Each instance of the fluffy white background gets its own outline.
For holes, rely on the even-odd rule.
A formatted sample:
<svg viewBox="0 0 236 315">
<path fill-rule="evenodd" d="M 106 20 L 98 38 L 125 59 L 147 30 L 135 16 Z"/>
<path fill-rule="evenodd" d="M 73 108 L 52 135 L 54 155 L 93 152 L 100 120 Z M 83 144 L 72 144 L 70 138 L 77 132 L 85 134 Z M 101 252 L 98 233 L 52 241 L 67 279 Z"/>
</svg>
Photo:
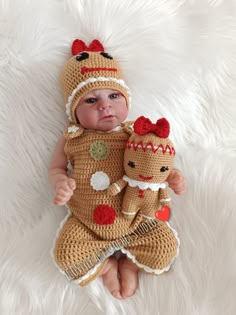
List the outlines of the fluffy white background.
<svg viewBox="0 0 236 315">
<path fill-rule="evenodd" d="M 236 251 L 235 247 L 236 209 L 236 106 L 236 0 L 191 0 L 99 0 L 4 0 L 0 0 L 0 209 L 0 303 L 0 313 L 4 315 L 17 314 L 88 314 L 227 315 L 234 315 L 236 311 Z M 141 274 L 139 289 L 134 297 L 121 302 L 112 298 L 98 279 L 85 289 L 71 283 L 59 273 L 53 264 L 49 253 L 57 227 L 66 214 L 66 210 L 52 205 L 52 192 L 47 181 L 47 170 L 54 146 L 66 123 L 59 83 L 59 74 L 64 63 L 70 56 L 70 43 L 78 37 L 89 43 L 94 37 L 103 42 L 106 50 L 118 58 L 123 68 L 133 95 L 130 117 L 132 119 L 142 114 L 154 119 L 164 116 L 168 118 L 172 127 L 172 138 L 176 144 L 178 155 L 176 166 L 183 170 L 188 180 L 188 192 L 183 196 L 174 198 L 171 224 L 178 231 L 181 242 L 180 256 L 169 273 L 156 277 Z"/>
</svg>

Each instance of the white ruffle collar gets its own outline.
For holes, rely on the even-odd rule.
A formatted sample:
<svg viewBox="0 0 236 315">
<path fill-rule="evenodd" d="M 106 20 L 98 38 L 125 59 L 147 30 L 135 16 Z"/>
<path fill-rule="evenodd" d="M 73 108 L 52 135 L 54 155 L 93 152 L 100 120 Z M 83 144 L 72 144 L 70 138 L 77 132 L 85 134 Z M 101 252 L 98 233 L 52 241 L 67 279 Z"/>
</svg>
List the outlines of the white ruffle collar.
<svg viewBox="0 0 236 315">
<path fill-rule="evenodd" d="M 153 183 L 141 181 L 139 181 L 132 179 L 125 175 L 124 174 L 123 178 L 128 184 L 131 187 L 137 187 L 142 190 L 144 190 L 149 189 L 153 191 L 157 191 L 161 188 L 164 189 L 168 187 L 168 183 L 167 182 L 157 183 Z"/>
</svg>

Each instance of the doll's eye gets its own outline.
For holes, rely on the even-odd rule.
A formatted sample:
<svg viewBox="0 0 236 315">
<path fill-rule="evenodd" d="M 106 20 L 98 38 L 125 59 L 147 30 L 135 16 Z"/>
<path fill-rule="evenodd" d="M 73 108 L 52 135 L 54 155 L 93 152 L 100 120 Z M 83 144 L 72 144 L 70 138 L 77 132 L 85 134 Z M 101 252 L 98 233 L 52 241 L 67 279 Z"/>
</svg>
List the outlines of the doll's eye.
<svg viewBox="0 0 236 315">
<path fill-rule="evenodd" d="M 128 166 L 132 167 L 130 168 L 135 168 L 135 163 L 131 161 L 129 161 L 128 164 Z"/>
<path fill-rule="evenodd" d="M 160 172 L 164 172 L 169 170 L 168 166 L 164 167 L 166 166 L 162 166 L 160 169 Z"/>
<path fill-rule="evenodd" d="M 108 59 L 113 59 L 113 58 L 110 54 L 103 52 L 99 53 L 104 57 Z"/>
<path fill-rule="evenodd" d="M 86 52 L 81 52 L 80 54 L 76 56 L 76 60 L 79 61 L 81 61 L 85 59 L 89 58 L 89 54 Z"/>
</svg>

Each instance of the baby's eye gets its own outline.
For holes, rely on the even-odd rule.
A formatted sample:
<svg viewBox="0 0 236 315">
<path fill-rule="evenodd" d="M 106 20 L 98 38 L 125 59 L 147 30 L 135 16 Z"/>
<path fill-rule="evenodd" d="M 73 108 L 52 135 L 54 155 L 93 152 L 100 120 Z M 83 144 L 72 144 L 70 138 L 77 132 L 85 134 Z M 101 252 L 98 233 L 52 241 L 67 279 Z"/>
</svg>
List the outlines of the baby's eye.
<svg viewBox="0 0 236 315">
<path fill-rule="evenodd" d="M 166 166 L 162 166 L 160 169 L 160 172 L 164 172 L 169 170 L 168 166 L 164 167 Z"/>
<path fill-rule="evenodd" d="M 113 93 L 109 95 L 109 98 L 112 99 L 117 99 L 119 97 L 119 93 Z"/>
<path fill-rule="evenodd" d="M 133 161 L 129 161 L 128 164 L 128 166 L 132 167 L 130 168 L 135 168 L 135 163 Z"/>
<path fill-rule="evenodd" d="M 113 59 L 113 58 L 110 54 L 103 52 L 99 53 L 104 57 L 108 59 Z"/>
<path fill-rule="evenodd" d="M 79 61 L 81 61 L 85 59 L 89 58 L 89 54 L 86 52 L 81 52 L 80 54 L 76 56 L 76 60 Z"/>
<path fill-rule="evenodd" d="M 86 98 L 85 103 L 90 104 L 91 104 L 95 103 L 97 99 L 92 97 L 87 99 Z"/>
</svg>

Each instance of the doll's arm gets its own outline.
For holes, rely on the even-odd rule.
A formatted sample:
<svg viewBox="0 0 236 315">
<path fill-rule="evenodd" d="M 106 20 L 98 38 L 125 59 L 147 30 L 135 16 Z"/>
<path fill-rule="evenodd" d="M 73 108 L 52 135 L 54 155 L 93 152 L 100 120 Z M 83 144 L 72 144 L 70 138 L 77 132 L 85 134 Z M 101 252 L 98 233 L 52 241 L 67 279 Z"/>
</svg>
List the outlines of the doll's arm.
<svg viewBox="0 0 236 315">
<path fill-rule="evenodd" d="M 160 201 L 161 206 L 169 206 L 167 207 L 171 208 L 171 198 L 169 194 L 168 189 L 160 189 L 159 195 Z"/>
<path fill-rule="evenodd" d="M 56 194 L 54 198 L 54 203 L 58 205 L 65 205 L 66 203 L 71 197 L 76 186 L 74 179 L 68 177 L 67 174 L 67 158 L 64 152 L 65 139 L 63 135 L 59 140 L 56 146 L 51 163 L 49 169 L 48 175 L 49 177 L 49 181 L 54 189 L 56 193 Z"/>
<path fill-rule="evenodd" d="M 167 179 L 169 186 L 176 194 L 180 195 L 186 192 L 187 184 L 186 185 L 186 180 L 181 171 L 177 169 L 174 168 L 169 175 Z"/>
<path fill-rule="evenodd" d="M 119 193 L 126 187 L 127 183 L 125 180 L 121 179 L 111 185 L 107 190 L 108 195 L 112 195 L 113 196 L 117 195 Z"/>
</svg>

